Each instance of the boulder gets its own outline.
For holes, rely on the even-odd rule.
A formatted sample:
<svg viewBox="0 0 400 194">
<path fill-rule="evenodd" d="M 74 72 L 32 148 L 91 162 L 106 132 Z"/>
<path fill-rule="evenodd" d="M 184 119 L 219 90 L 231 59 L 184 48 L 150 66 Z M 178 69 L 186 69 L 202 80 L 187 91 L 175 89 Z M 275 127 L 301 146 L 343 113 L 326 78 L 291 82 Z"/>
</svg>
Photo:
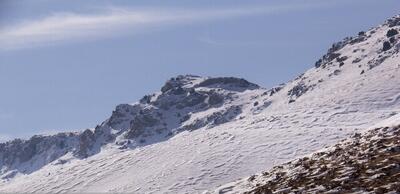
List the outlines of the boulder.
<svg viewBox="0 0 400 194">
<path fill-rule="evenodd" d="M 389 31 L 388 29 L 386 36 L 389 37 L 389 38 L 394 36 L 398 34 L 399 32 L 395 29 L 390 29 Z"/>
<path fill-rule="evenodd" d="M 390 42 L 386 41 L 383 43 L 383 47 L 382 50 L 385 51 L 390 50 L 392 46 L 391 46 Z"/>
</svg>

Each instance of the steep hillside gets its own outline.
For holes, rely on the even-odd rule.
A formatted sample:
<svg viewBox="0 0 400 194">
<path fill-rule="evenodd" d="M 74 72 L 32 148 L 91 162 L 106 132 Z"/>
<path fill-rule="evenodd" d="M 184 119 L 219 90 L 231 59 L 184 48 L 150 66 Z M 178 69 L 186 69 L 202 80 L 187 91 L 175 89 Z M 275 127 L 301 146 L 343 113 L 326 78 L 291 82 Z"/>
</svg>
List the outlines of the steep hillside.
<svg viewBox="0 0 400 194">
<path fill-rule="evenodd" d="M 62 133 L 52 136 L 35 136 L 28 140 L 17 139 L 0 145 L 0 164 L 1 168 L 0 177 L 6 180 L 20 173 L 29 174 L 67 154 L 71 154 L 74 158 L 83 159 L 96 154 L 100 152 L 102 147 L 107 145 L 121 150 L 139 147 L 167 140 L 176 134 L 183 131 L 192 131 L 204 127 L 208 128 L 228 122 L 242 113 L 242 107 L 246 105 L 239 99 L 255 90 L 260 90 L 258 86 L 243 79 L 233 78 L 204 78 L 197 76 L 187 75 L 177 77 L 167 81 L 158 93 L 144 96 L 138 103 L 130 104 L 122 104 L 117 106 L 111 117 L 93 130 L 89 129 L 85 130 L 80 133 Z"/>
<path fill-rule="evenodd" d="M 65 133 L 54 136 L 36 136 L 29 140 L 16 140 L 0 145 L 0 192 L 108 192 L 173 193 L 199 193 L 270 168 L 276 165 L 311 153 L 328 145 L 332 145 L 349 136 L 400 112 L 400 51 L 399 31 L 400 17 L 394 17 L 381 25 L 335 44 L 329 50 L 311 69 L 288 83 L 269 89 L 265 89 L 240 78 L 213 78 L 188 75 L 173 78 L 165 83 L 160 92 L 146 96 L 137 103 L 119 105 L 108 119 L 93 129 L 89 129 L 79 133 Z"/>
<path fill-rule="evenodd" d="M 308 157 L 301 158 L 275 167 L 270 171 L 264 172 L 258 175 L 254 175 L 246 179 L 223 186 L 216 191 L 216 193 L 252 193 L 256 194 L 281 193 L 357 193 L 400 193 L 400 116 L 394 116 L 395 120 L 391 125 L 387 124 L 382 127 L 371 129 L 364 133 L 356 133 L 352 137 L 322 151 L 317 152 Z"/>
</svg>

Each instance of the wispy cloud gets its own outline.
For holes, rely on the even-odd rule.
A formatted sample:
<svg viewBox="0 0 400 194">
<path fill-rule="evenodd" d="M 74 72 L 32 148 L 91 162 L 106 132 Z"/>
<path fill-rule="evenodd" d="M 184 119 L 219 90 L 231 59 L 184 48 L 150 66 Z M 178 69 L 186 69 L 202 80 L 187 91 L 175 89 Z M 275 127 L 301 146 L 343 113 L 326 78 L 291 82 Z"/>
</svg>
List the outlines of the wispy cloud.
<svg viewBox="0 0 400 194">
<path fill-rule="evenodd" d="M 67 41 L 78 41 L 102 38 L 125 32 L 134 33 L 141 32 L 152 27 L 163 27 L 173 25 L 191 23 L 205 21 L 213 21 L 259 14 L 268 14 L 299 9 L 309 8 L 311 6 L 301 5 L 286 5 L 284 6 L 250 7 L 196 10 L 180 9 L 143 9 L 139 10 L 115 8 L 109 9 L 93 14 L 71 13 L 55 13 L 46 17 L 36 20 L 23 21 L 20 23 L 0 28 L 0 48 L 5 49 L 14 49 L 59 43 Z"/>
</svg>

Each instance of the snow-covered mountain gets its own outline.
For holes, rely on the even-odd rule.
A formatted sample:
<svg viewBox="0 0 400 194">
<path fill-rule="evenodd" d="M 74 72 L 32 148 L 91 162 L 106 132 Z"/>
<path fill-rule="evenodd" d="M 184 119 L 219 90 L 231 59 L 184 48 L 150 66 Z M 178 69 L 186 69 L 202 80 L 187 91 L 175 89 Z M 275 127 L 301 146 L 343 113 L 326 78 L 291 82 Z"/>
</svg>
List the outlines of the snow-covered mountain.
<svg viewBox="0 0 400 194">
<path fill-rule="evenodd" d="M 213 190 L 228 183 L 273 167 L 278 164 L 307 155 L 328 145 L 332 145 L 353 134 L 369 127 L 400 112 L 400 60 L 399 56 L 400 44 L 400 15 L 388 20 L 383 24 L 333 45 L 323 57 L 310 70 L 285 84 L 269 89 L 265 89 L 243 79 L 229 77 L 215 78 L 188 75 L 178 76 L 167 81 L 160 92 L 144 96 L 138 103 L 118 105 L 112 113 L 111 117 L 93 129 L 88 129 L 78 133 L 63 133 L 51 136 L 35 136 L 28 140 L 15 140 L 0 144 L 0 192 L 127 192 L 150 193 L 200 193 Z"/>
</svg>

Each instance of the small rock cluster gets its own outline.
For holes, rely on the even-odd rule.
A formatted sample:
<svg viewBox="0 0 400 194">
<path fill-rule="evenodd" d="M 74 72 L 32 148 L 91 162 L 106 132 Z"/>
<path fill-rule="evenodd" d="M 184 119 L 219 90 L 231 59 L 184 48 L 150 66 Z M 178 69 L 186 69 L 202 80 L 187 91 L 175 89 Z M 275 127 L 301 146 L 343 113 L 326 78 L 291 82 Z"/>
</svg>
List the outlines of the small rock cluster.
<svg viewBox="0 0 400 194">
<path fill-rule="evenodd" d="M 397 41 L 397 36 L 399 33 L 397 29 L 393 28 L 392 28 L 388 30 L 386 35 L 388 39 L 389 40 L 384 41 L 383 44 L 382 51 L 386 51 L 390 50 Z"/>
<path fill-rule="evenodd" d="M 359 35 L 358 36 L 352 37 L 347 37 L 341 41 L 338 42 L 333 44 L 326 54 L 315 63 L 315 68 L 320 68 L 320 67 L 324 68 L 328 65 L 331 65 L 334 61 L 336 58 L 337 62 L 341 63 L 347 59 L 349 57 L 345 56 L 342 56 L 341 58 L 341 54 L 336 51 L 338 51 L 350 43 L 351 45 L 365 41 L 367 37 L 365 32 L 361 32 L 357 34 Z"/>
<path fill-rule="evenodd" d="M 400 26 L 400 15 L 396 15 L 398 16 L 394 16 L 394 17 L 387 20 L 387 22 L 386 22 L 389 27 Z"/>
<path fill-rule="evenodd" d="M 226 123 L 234 119 L 238 115 L 243 112 L 240 106 L 230 106 L 232 107 L 215 112 L 212 114 L 205 117 L 206 118 L 197 119 L 193 122 L 187 125 L 181 126 L 183 127 L 178 128 L 178 131 L 191 131 L 207 126 L 211 127 L 222 124 Z"/>
<path fill-rule="evenodd" d="M 254 186 L 252 190 L 245 193 L 259 194 L 278 193 L 383 193 L 400 193 L 400 126 L 395 127 L 387 127 L 371 130 L 364 135 L 357 133 L 349 140 L 343 141 L 336 145 L 326 151 L 316 153 L 309 157 L 305 157 L 282 165 L 274 167 L 271 171 L 262 173 L 261 175 L 255 175 L 249 178 L 248 182 Z"/>
<path fill-rule="evenodd" d="M 295 100 L 304 94 L 308 91 L 313 89 L 316 85 L 316 84 L 307 85 L 303 82 L 305 81 L 299 81 L 294 87 L 288 91 L 288 95 L 290 99 L 289 98 L 289 103 L 291 103 L 295 102 Z"/>
</svg>

